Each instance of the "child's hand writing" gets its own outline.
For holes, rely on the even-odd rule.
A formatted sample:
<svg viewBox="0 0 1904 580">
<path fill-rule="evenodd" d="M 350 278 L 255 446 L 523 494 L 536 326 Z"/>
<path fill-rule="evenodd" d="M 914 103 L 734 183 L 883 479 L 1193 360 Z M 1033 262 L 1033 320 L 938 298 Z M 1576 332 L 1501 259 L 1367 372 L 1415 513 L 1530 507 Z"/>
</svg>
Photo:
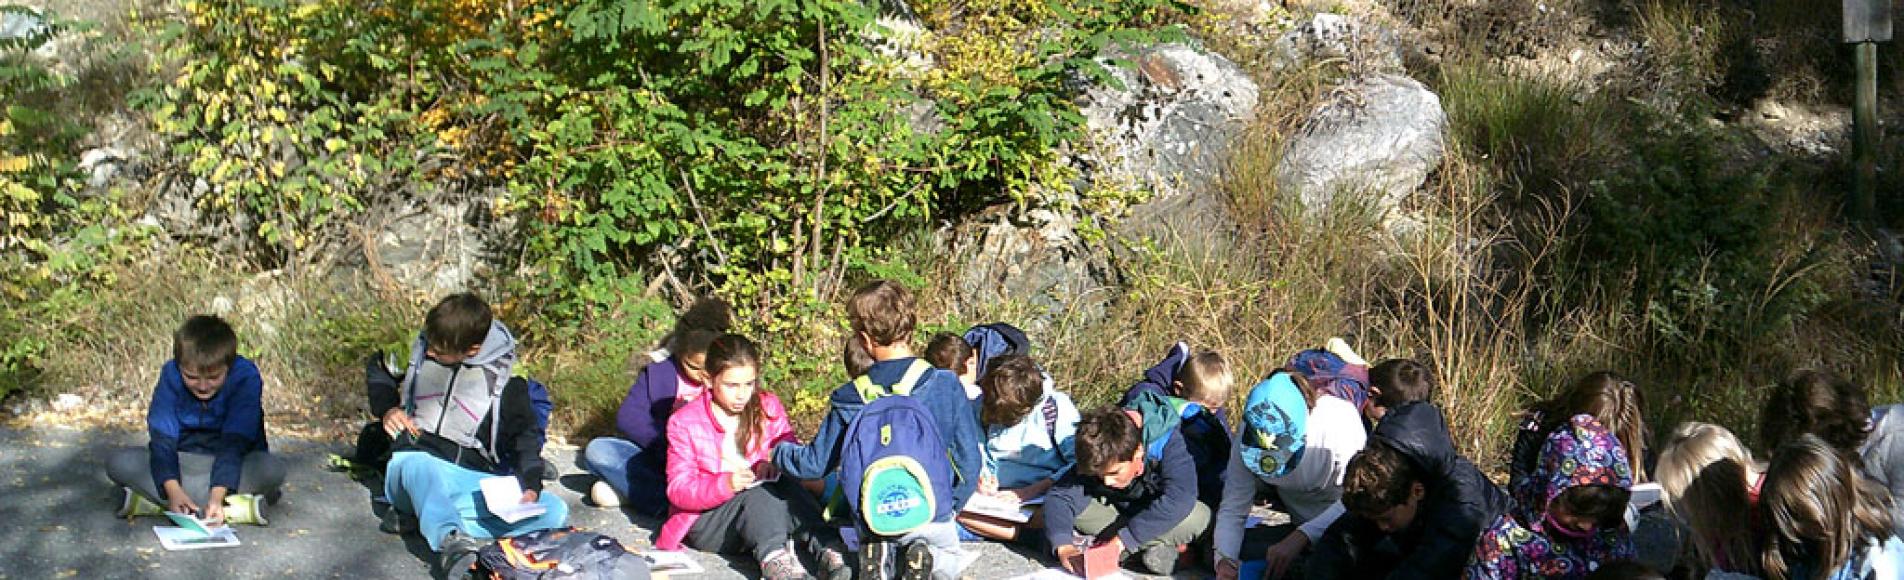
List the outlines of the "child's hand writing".
<svg viewBox="0 0 1904 580">
<path fill-rule="evenodd" d="M 524 490 L 524 492 L 520 503 L 527 504 L 536 503 L 540 497 L 536 490 Z"/>
</svg>

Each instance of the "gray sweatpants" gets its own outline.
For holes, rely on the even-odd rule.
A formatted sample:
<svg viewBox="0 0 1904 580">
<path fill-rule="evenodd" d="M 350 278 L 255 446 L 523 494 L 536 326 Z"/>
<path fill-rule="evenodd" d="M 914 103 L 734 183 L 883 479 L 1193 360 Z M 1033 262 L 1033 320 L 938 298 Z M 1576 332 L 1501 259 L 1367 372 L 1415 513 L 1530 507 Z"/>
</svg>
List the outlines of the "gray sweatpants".
<svg viewBox="0 0 1904 580">
<path fill-rule="evenodd" d="M 150 452 L 146 447 L 118 449 L 108 458 L 107 476 L 113 483 L 130 488 L 161 506 L 167 505 L 160 482 L 154 481 L 150 466 Z M 254 451 L 244 456 L 238 489 L 228 491 L 233 494 L 268 494 L 277 490 L 285 480 L 285 468 L 279 460 L 265 451 Z M 202 506 L 209 500 L 210 476 L 215 457 L 210 454 L 179 452 L 180 484 L 192 500 Z"/>
</svg>

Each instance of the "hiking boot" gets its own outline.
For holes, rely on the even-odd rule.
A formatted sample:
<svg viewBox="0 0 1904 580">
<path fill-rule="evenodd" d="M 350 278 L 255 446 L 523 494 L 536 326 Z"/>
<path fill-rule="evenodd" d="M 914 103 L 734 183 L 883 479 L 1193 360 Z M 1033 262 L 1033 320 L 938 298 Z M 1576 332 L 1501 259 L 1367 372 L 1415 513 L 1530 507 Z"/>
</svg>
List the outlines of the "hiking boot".
<svg viewBox="0 0 1904 580">
<path fill-rule="evenodd" d="M 621 506 L 621 501 L 618 493 L 606 482 L 598 479 L 592 485 L 589 491 L 589 498 L 595 507 L 613 508 Z"/>
<path fill-rule="evenodd" d="M 889 576 L 889 572 L 892 561 L 894 545 L 889 542 L 877 541 L 863 537 L 859 555 L 859 572 L 857 576 L 857 580 L 886 580 Z"/>
<path fill-rule="evenodd" d="M 482 541 L 463 534 L 459 531 L 452 530 L 442 541 L 439 556 L 439 563 L 446 579 L 459 580 L 473 577 L 478 558 L 478 551 L 487 544 Z"/>
<path fill-rule="evenodd" d="M 821 572 L 820 577 L 824 580 L 851 580 L 853 572 L 846 559 L 844 545 L 836 540 L 823 542 L 816 540 L 810 543 L 813 558 Z"/>
<path fill-rule="evenodd" d="M 1164 544 L 1159 544 L 1142 549 L 1140 556 L 1141 562 L 1149 572 L 1157 575 L 1168 576 L 1174 573 L 1181 554 L 1176 546 Z"/>
<path fill-rule="evenodd" d="M 381 518 L 379 529 L 385 533 L 396 534 L 403 534 L 416 531 L 418 525 L 414 516 L 408 516 L 393 507 L 385 510 Z"/>
<path fill-rule="evenodd" d="M 128 518 L 143 516 L 160 516 L 164 514 L 165 508 L 142 495 L 132 490 L 128 487 L 122 487 L 125 494 L 122 504 L 117 512 L 117 517 Z"/>
<path fill-rule="evenodd" d="M 800 562 L 798 557 L 793 550 L 782 548 L 771 553 L 760 562 L 762 577 L 766 580 L 812 580 Z"/>
<path fill-rule="evenodd" d="M 262 512 L 265 503 L 265 498 L 259 495 L 251 494 L 233 494 L 225 497 L 225 523 L 230 524 L 247 524 L 261 526 L 268 526 L 268 521 Z"/>
<path fill-rule="evenodd" d="M 901 580 L 928 580 L 932 577 L 933 567 L 933 557 L 926 543 L 922 541 L 916 541 L 907 546 L 904 552 L 903 559 L 899 576 Z"/>
</svg>

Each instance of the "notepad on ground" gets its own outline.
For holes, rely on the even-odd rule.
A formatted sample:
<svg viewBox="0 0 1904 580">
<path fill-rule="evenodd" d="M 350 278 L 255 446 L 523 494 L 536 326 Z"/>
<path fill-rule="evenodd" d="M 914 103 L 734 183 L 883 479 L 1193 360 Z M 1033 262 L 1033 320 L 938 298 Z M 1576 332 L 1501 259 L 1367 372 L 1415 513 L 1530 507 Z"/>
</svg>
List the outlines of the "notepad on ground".
<svg viewBox="0 0 1904 580">
<path fill-rule="evenodd" d="M 487 511 L 506 522 L 512 524 L 527 518 L 543 515 L 547 508 L 539 503 L 520 503 L 524 492 L 515 476 L 497 476 L 482 479 L 479 484 Z"/>
<path fill-rule="evenodd" d="M 156 526 L 152 529 L 166 550 L 171 551 L 237 546 L 241 544 L 234 531 L 229 527 L 213 524 L 189 514 L 173 512 L 166 512 L 167 517 L 179 525 L 175 527 L 167 526 Z"/>
<path fill-rule="evenodd" d="M 650 564 L 650 574 L 665 576 L 697 574 L 704 573 L 705 569 L 687 552 L 653 550 L 638 555 Z"/>
<path fill-rule="evenodd" d="M 974 494 L 968 500 L 962 511 L 966 513 L 984 516 L 1017 523 L 1028 522 L 1033 513 L 1029 506 L 1037 505 L 1043 503 L 1043 496 L 1022 502 L 994 495 L 984 494 Z"/>
</svg>

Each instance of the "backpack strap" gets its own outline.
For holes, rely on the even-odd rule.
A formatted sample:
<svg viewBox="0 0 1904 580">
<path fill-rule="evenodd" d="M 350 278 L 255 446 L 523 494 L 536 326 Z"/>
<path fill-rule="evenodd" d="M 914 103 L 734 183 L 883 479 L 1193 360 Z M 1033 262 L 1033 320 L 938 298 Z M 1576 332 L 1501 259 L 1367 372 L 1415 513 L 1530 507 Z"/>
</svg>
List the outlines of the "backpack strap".
<svg viewBox="0 0 1904 580">
<path fill-rule="evenodd" d="M 897 382 L 891 385 L 880 385 L 872 381 L 867 374 L 863 374 L 853 380 L 853 384 L 856 391 L 861 395 L 863 403 L 870 403 L 882 396 L 890 394 L 909 396 L 933 367 L 922 359 L 914 358 L 905 372 Z"/>
<path fill-rule="evenodd" d="M 1059 410 L 1054 398 L 1047 393 L 1041 406 L 1041 411 L 1045 424 L 1045 428 L 1054 453 L 1059 453 L 1059 440 L 1056 434 L 1056 424 L 1058 420 Z"/>
</svg>

